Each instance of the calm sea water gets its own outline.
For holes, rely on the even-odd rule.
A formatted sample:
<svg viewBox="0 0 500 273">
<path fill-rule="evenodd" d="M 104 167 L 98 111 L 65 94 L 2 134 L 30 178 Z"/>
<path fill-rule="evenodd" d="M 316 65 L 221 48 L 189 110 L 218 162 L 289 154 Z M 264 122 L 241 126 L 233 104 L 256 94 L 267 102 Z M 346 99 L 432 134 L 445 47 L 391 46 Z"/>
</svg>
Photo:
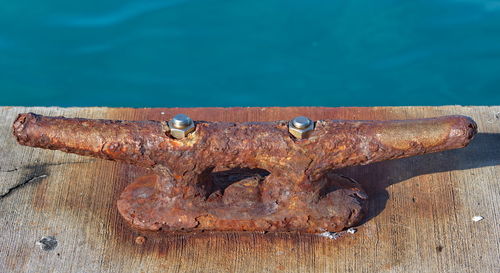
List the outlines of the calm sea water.
<svg viewBox="0 0 500 273">
<path fill-rule="evenodd" d="M 173 107 L 178 106 L 344 106 L 461 104 L 470 105 L 500 104 L 500 1 L 486 0 L 439 0 L 417 1 L 386 0 L 334 1 L 287 1 L 185 0 L 162 0 L 70 1 L 0 0 L 0 105 Z"/>
</svg>

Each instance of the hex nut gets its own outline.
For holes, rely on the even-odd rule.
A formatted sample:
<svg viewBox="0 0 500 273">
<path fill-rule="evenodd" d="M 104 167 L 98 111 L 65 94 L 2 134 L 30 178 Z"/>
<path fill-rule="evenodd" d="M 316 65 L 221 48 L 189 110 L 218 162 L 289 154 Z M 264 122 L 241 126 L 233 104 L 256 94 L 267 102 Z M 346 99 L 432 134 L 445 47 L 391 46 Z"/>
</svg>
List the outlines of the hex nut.
<svg viewBox="0 0 500 273">
<path fill-rule="evenodd" d="M 291 134 L 298 139 L 300 139 L 307 138 L 314 128 L 314 122 L 311 121 L 309 125 L 305 128 L 301 129 L 295 127 L 292 120 L 291 122 L 290 120 L 288 127 Z"/>
<path fill-rule="evenodd" d="M 168 122 L 168 126 L 170 130 L 170 132 L 169 132 L 171 136 L 177 139 L 181 139 L 186 137 L 195 130 L 195 125 L 193 121 L 189 119 L 190 121 L 189 125 L 182 127 L 179 128 L 178 126 L 176 127 L 174 123 L 174 121 L 173 119 Z"/>
</svg>

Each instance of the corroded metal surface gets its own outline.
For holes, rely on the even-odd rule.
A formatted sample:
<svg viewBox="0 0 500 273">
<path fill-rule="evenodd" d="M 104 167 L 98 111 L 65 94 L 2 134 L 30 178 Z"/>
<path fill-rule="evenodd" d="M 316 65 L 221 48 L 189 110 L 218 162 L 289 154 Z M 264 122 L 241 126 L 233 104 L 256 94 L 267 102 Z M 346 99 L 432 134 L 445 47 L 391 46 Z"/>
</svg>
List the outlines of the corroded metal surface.
<svg viewBox="0 0 500 273">
<path fill-rule="evenodd" d="M 123 217 L 136 228 L 148 230 L 207 230 L 296 231 L 311 232 L 338 231 L 356 224 L 363 216 L 367 196 L 358 184 L 351 179 L 333 174 L 331 170 L 349 166 L 458 148 L 466 146 L 477 131 L 475 123 L 469 118 L 461 116 L 451 116 L 429 119 L 398 121 L 357 121 L 327 120 L 315 122 L 315 128 L 306 139 L 296 139 L 288 131 L 288 121 L 250 123 L 196 122 L 196 130 L 182 139 L 176 139 L 170 136 L 166 122 L 150 121 L 124 121 L 73 119 L 58 117 L 46 117 L 30 113 L 19 115 L 13 126 L 15 136 L 20 144 L 57 150 L 124 162 L 152 169 L 154 175 L 139 178 L 125 189 L 118 203 L 118 208 Z"/>
</svg>

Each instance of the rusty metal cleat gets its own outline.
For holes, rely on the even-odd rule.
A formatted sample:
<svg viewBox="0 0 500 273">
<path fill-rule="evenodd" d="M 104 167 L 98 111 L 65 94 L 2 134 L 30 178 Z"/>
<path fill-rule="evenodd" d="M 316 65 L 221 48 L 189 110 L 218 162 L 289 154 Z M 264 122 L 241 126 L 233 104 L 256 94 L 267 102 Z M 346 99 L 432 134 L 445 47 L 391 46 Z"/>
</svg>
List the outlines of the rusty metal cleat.
<svg viewBox="0 0 500 273">
<path fill-rule="evenodd" d="M 177 116 L 169 122 L 169 127 L 159 121 L 121 121 L 50 117 L 28 113 L 19 115 L 13 125 L 13 133 L 19 143 L 28 146 L 44 148 L 128 163 L 150 169 L 152 174 L 138 178 L 124 189 L 117 204 L 120 213 L 133 227 L 144 230 L 183 231 L 201 230 L 266 231 L 296 231 L 313 233 L 341 231 L 360 222 L 367 205 L 367 195 L 356 181 L 346 177 L 333 174 L 331 170 L 357 165 L 465 147 L 478 131 L 473 119 L 462 116 L 449 116 L 427 119 L 392 121 L 311 120 L 304 118 L 292 121 L 234 123 L 197 121 L 196 125 L 186 116 Z M 306 134 L 292 132 L 290 126 L 300 130 L 306 130 Z M 182 130 L 173 134 L 172 128 Z"/>
</svg>

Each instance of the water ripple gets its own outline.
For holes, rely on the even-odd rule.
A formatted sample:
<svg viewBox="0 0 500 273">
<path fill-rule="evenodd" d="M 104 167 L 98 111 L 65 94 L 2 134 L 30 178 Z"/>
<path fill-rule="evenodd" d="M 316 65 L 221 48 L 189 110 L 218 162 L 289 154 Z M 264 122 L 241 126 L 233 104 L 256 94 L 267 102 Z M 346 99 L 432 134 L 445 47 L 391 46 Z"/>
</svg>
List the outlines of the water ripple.
<svg viewBox="0 0 500 273">
<path fill-rule="evenodd" d="M 12 46 L 12 42 L 6 38 L 1 36 L 0 37 L 0 49 L 6 49 L 11 47 Z"/>
<path fill-rule="evenodd" d="M 479 0 L 481 1 L 473 0 L 452 0 L 449 2 L 453 2 L 450 4 L 455 4 L 455 2 L 457 2 L 463 4 L 467 4 L 477 6 L 486 12 L 496 12 L 500 11 L 500 1 L 498 0 Z"/>
<path fill-rule="evenodd" d="M 414 50 L 402 53 L 402 54 L 391 56 L 387 56 L 373 65 L 373 68 L 378 69 L 388 69 L 398 67 L 403 67 L 415 62 L 420 61 L 429 57 L 433 54 L 430 50 L 418 50 L 414 49 Z"/>
<path fill-rule="evenodd" d="M 179 36 L 184 35 L 184 32 L 174 28 L 168 28 L 156 29 L 152 28 L 150 29 L 146 29 L 141 32 L 129 33 L 125 36 L 114 38 L 109 37 L 106 40 L 88 41 L 81 43 L 67 52 L 71 55 L 92 54 L 108 52 L 111 52 L 119 47 L 127 44 L 132 41 L 139 40 L 146 38 L 152 39 L 157 38 L 166 37 L 170 37 L 170 38 Z"/>
<path fill-rule="evenodd" d="M 119 24 L 146 14 L 166 8 L 177 6 L 188 1 L 189 0 L 168 0 L 166 1 L 140 1 L 128 3 L 113 10 L 105 14 L 93 15 L 63 15 L 55 16 L 48 22 L 60 26 L 71 27 L 90 28 L 105 27 Z"/>
</svg>

